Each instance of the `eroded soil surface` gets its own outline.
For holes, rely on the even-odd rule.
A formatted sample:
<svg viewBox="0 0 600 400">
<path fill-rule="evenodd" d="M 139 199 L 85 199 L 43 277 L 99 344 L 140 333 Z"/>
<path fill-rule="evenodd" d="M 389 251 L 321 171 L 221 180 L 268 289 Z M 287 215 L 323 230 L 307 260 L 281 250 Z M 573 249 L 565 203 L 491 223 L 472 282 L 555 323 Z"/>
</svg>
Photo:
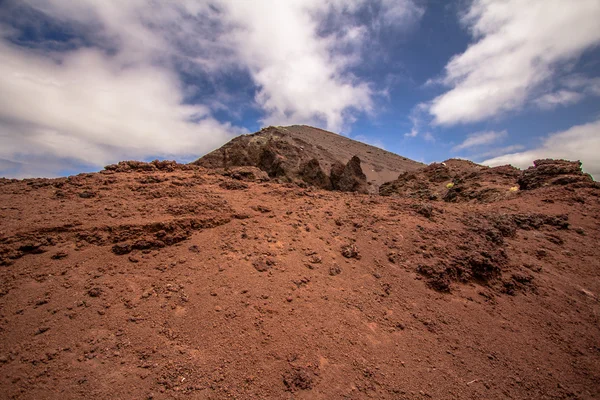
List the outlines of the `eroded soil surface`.
<svg viewBox="0 0 600 400">
<path fill-rule="evenodd" d="M 593 185 L 573 186 L 572 182 L 536 186 L 531 190 L 514 190 L 512 172 L 503 170 L 493 184 L 493 201 L 468 187 L 446 202 L 448 177 L 427 180 L 427 196 L 415 195 L 416 185 L 403 196 L 398 181 L 391 197 L 342 193 L 273 182 L 259 174 L 210 171 L 194 166 L 140 165 L 52 180 L 0 181 L 0 397 L 27 399 L 97 398 L 298 399 L 589 399 L 600 398 L 600 190 Z M 455 186 L 470 182 L 466 174 Z"/>
</svg>

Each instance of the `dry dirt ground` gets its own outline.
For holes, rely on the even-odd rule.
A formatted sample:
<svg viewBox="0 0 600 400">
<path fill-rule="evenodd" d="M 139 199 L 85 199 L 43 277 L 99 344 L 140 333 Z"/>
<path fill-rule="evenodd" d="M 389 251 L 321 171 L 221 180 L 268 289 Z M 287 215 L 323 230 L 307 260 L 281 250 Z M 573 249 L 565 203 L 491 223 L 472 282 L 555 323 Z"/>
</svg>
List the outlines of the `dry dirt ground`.
<svg viewBox="0 0 600 400">
<path fill-rule="evenodd" d="M 0 397 L 24 399 L 164 399 L 589 399 L 600 398 L 600 189 L 553 186 L 525 191 L 511 191 L 496 202 L 467 201 L 454 203 L 326 191 L 268 182 L 241 181 L 197 167 L 142 168 L 126 172 L 107 171 L 51 180 L 0 181 Z"/>
</svg>

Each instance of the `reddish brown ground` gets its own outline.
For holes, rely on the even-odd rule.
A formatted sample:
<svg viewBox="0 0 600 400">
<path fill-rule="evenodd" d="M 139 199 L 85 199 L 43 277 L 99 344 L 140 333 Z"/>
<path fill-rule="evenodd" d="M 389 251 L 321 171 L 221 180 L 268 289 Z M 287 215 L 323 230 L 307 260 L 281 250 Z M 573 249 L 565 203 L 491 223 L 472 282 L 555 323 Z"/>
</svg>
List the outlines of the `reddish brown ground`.
<svg viewBox="0 0 600 400">
<path fill-rule="evenodd" d="M 297 399 L 591 399 L 600 397 L 600 203 L 597 189 L 555 186 L 507 194 L 494 203 L 430 201 L 329 192 L 267 182 L 241 182 L 196 168 L 187 170 L 86 174 L 62 180 L 0 181 L 0 323 L 0 398 L 34 399 L 100 398 Z"/>
</svg>

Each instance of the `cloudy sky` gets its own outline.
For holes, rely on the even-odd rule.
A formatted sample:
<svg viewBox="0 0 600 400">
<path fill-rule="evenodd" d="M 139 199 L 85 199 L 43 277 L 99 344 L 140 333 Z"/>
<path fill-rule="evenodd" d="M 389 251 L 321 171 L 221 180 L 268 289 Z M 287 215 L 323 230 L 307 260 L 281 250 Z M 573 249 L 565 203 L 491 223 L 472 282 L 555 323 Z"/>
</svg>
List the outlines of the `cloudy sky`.
<svg viewBox="0 0 600 400">
<path fill-rule="evenodd" d="M 600 179 L 600 0 L 285 0 L 0 0 L 0 177 L 56 176 L 96 170 L 119 160 L 166 158 L 186 162 L 218 147 L 238 134 L 252 132 L 268 125 L 308 124 L 325 128 L 423 162 L 441 161 L 456 156 L 491 165 L 511 164 L 523 168 L 539 157 L 582 159 L 585 170 Z"/>
</svg>

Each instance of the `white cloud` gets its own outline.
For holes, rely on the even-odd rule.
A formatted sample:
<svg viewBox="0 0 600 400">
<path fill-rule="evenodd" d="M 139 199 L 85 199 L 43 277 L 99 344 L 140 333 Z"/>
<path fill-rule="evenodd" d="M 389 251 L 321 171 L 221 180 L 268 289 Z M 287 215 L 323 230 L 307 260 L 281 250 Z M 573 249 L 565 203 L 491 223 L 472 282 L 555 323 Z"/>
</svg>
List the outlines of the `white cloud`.
<svg viewBox="0 0 600 400">
<path fill-rule="evenodd" d="M 213 111 L 223 109 L 223 102 L 241 96 L 221 89 L 216 82 L 226 76 L 249 76 L 256 90 L 255 102 L 264 111 L 264 124 L 310 123 L 338 131 L 359 112 L 371 112 L 376 93 L 369 84 L 356 78 L 348 71 L 358 61 L 370 28 L 356 18 L 349 24 L 331 27 L 324 35 L 322 24 L 329 15 L 348 16 L 372 5 L 368 0 L 333 0 L 260 0 L 249 2 L 233 0 L 183 0 L 176 2 L 154 2 L 147 0 L 24 0 L 12 3 L 5 13 L 4 25 L 0 25 L 0 93 L 0 157 L 20 165 L 29 165 L 28 171 L 40 170 L 33 164 L 63 166 L 82 163 L 97 166 L 123 158 L 172 157 L 181 159 L 200 155 L 244 130 L 216 121 Z M 40 20 L 26 20 L 43 14 L 77 38 L 66 45 L 49 41 L 18 46 L 7 39 L 17 37 L 24 25 L 38 28 L 46 24 Z M 424 12 L 410 0 L 391 1 L 381 0 L 372 21 L 400 27 L 412 25 Z M 215 95 L 207 99 L 191 80 L 182 81 L 181 71 L 216 85 Z M 37 13 L 21 12 L 31 6 Z"/>
<path fill-rule="evenodd" d="M 0 52 L 4 60 L 0 65 L 0 132 L 0 157 L 18 162 L 30 162 L 34 158 L 48 155 L 89 165 L 98 166 L 124 158 L 142 158 L 150 156 L 173 157 L 191 157 L 215 148 L 233 134 L 241 132 L 210 117 L 208 108 L 200 105 L 184 105 L 178 80 L 167 70 L 149 65 L 126 68 L 97 50 L 83 50 L 61 54 L 47 55 L 25 50 L 0 42 Z"/>
<path fill-rule="evenodd" d="M 267 113 L 264 124 L 285 125 L 291 123 L 312 123 L 318 120 L 329 129 L 338 131 L 342 128 L 345 112 L 351 109 L 369 112 L 372 107 L 372 91 L 368 84 L 356 80 L 344 73 L 345 65 L 336 61 L 331 55 L 328 41 L 317 36 L 318 21 L 312 18 L 312 13 L 318 11 L 322 3 L 318 1 L 255 1 L 251 2 L 233 2 L 226 8 L 229 21 L 239 28 L 230 32 L 227 38 L 234 46 L 241 62 L 246 65 L 259 89 L 255 100 Z"/>
<path fill-rule="evenodd" d="M 483 161 L 482 164 L 493 166 L 509 164 L 521 168 L 526 168 L 533 165 L 533 161 L 537 159 L 553 158 L 558 159 L 579 160 L 583 162 L 583 170 L 593 175 L 596 179 L 600 178 L 600 120 L 582 125 L 575 126 L 565 131 L 550 134 L 543 141 L 542 145 L 537 148 L 522 152 L 507 154 Z"/>
<path fill-rule="evenodd" d="M 367 27 L 351 19 L 343 19 L 343 23 L 333 25 L 332 32 L 325 36 L 319 36 L 321 18 L 334 15 L 333 21 L 358 12 L 363 7 L 372 3 L 366 0 L 297 0 L 281 1 L 263 0 L 250 2 L 222 1 L 229 25 L 239 27 L 226 35 L 242 62 L 246 65 L 259 89 L 255 100 L 268 114 L 263 120 L 264 124 L 284 125 L 292 123 L 302 123 L 323 125 L 330 130 L 339 131 L 345 128 L 345 120 L 350 119 L 353 111 L 371 113 L 375 91 L 365 82 L 360 81 L 347 72 L 348 68 L 361 61 L 361 45 L 369 39 Z M 411 25 L 423 15 L 423 10 L 409 0 L 380 0 L 380 16 L 372 23 L 394 25 Z M 353 51 L 346 51 L 348 47 Z"/>
<path fill-rule="evenodd" d="M 476 42 L 470 45 L 465 52 L 452 58 L 446 66 L 442 82 L 453 88 L 434 99 L 429 108 L 436 124 L 445 125 L 474 122 L 499 115 L 506 112 L 520 109 L 533 97 L 539 97 L 539 90 L 566 69 L 566 64 L 575 61 L 585 51 L 600 44 L 600 2 L 596 0 L 565 1 L 561 0 L 509 0 L 505 1 L 475 0 L 466 14 L 462 17 L 462 21 L 470 30 Z M 572 94 L 569 101 L 575 100 Z"/>
<path fill-rule="evenodd" d="M 499 142 L 507 137 L 508 135 L 506 131 L 502 131 L 498 132 L 494 131 L 483 131 L 470 134 L 467 137 L 463 142 L 457 145 L 452 148 L 453 151 L 458 151 L 468 149 L 475 148 L 488 145 Z"/>
</svg>

